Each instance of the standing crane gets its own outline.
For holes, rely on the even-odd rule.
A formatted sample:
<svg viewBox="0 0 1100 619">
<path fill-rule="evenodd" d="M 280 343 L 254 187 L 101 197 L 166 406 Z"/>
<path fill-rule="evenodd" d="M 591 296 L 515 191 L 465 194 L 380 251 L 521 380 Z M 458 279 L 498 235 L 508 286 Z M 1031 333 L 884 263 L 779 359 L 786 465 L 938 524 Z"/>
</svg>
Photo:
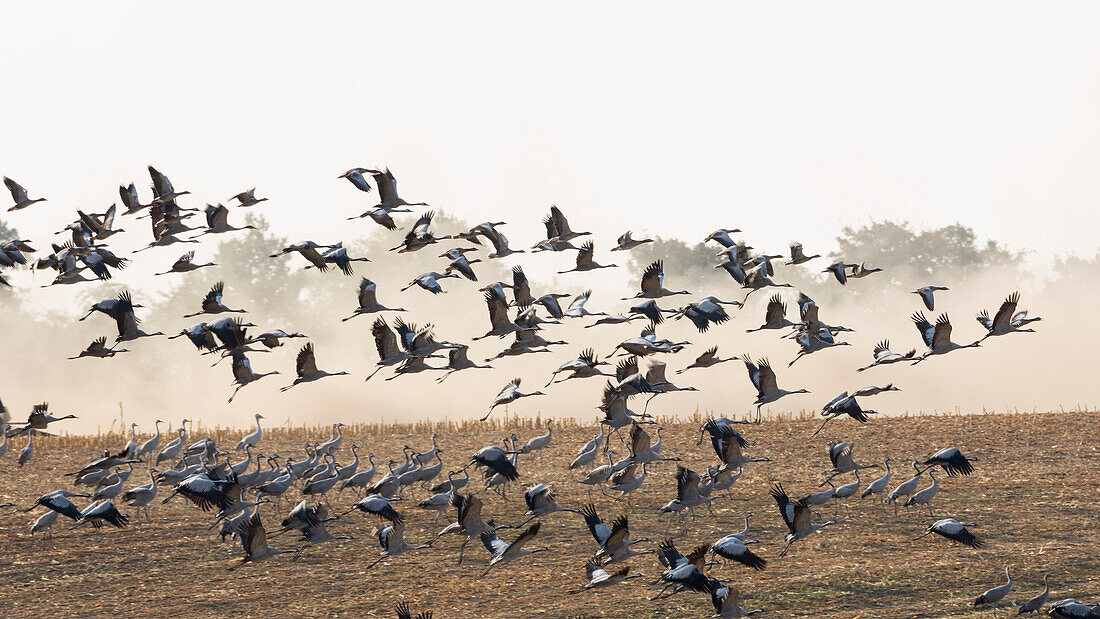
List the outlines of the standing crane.
<svg viewBox="0 0 1100 619">
<path fill-rule="evenodd" d="M 154 436 L 142 443 L 134 452 L 134 458 L 140 458 L 145 455 L 154 453 L 159 445 L 161 434 L 159 428 L 159 423 L 165 423 L 161 420 L 157 419 L 154 424 L 155 430 Z"/>
<path fill-rule="evenodd" d="M 544 434 L 533 437 L 525 442 L 520 449 L 520 453 L 525 454 L 530 454 L 539 451 L 548 447 L 552 439 L 552 420 L 547 420 L 546 425 L 548 431 Z"/>
<path fill-rule="evenodd" d="M 236 451 L 251 447 L 256 447 L 262 438 L 263 432 L 259 421 L 264 418 L 262 414 L 256 413 L 254 416 L 255 419 L 256 429 L 252 432 L 242 438 L 237 444 L 235 448 Z"/>
<path fill-rule="evenodd" d="M 974 602 L 975 607 L 990 605 L 997 606 L 1000 601 L 1011 591 L 1013 581 L 1010 574 L 1010 568 L 1006 565 L 1005 572 L 1007 581 L 1005 584 L 989 589 L 976 598 Z"/>
<path fill-rule="evenodd" d="M 1022 614 L 1040 611 L 1046 603 L 1050 591 L 1048 581 L 1048 575 L 1043 575 L 1044 591 L 1020 605 L 1017 614 Z"/>
<path fill-rule="evenodd" d="M 34 434 L 32 433 L 27 435 L 27 443 L 20 452 L 18 459 L 18 466 L 21 468 L 34 457 L 34 449 L 33 442 Z"/>
<path fill-rule="evenodd" d="M 889 457 L 883 458 L 883 465 L 885 468 L 885 474 L 868 484 L 860 496 L 861 499 L 870 496 L 884 494 L 891 478 L 890 461 Z"/>
<path fill-rule="evenodd" d="M 158 488 L 157 473 L 156 469 L 150 468 L 148 472 L 150 477 L 150 483 L 133 488 L 122 495 L 122 500 L 128 503 L 128 506 L 143 509 L 147 519 L 151 520 L 148 511 L 148 506 L 156 497 Z"/>
</svg>

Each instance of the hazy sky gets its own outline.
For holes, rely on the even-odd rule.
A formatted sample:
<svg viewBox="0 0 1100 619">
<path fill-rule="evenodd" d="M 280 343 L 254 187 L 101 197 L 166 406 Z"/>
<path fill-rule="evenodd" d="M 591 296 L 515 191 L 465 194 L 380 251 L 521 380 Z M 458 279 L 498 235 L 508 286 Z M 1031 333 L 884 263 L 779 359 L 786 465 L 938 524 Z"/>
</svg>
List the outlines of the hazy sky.
<svg viewBox="0 0 1100 619">
<path fill-rule="evenodd" d="M 829 247 L 840 225 L 903 217 L 923 227 L 961 221 L 988 237 L 1047 256 L 1072 250 L 1091 255 L 1096 249 L 1099 150 L 1097 5 L 1093 3 L 738 3 L 391 3 L 185 3 L 139 3 L 6 6 L 0 57 L 7 87 L 0 101 L 0 171 L 51 200 L 45 207 L 9 216 L 11 224 L 39 236 L 69 222 L 74 208 L 101 209 L 117 199 L 118 182 L 134 180 L 147 195 L 146 164 L 153 163 L 202 201 L 222 200 L 253 183 L 266 196 L 275 227 L 295 238 L 334 237 L 342 215 L 359 212 L 365 201 L 335 175 L 354 165 L 390 165 L 406 193 L 476 222 L 510 212 L 517 244 L 526 245 L 542 232 L 536 221 L 551 202 L 584 216 L 586 227 L 611 236 L 629 228 L 697 240 L 719 225 L 742 227 L 759 243 L 782 247 L 792 239 Z"/>
<path fill-rule="evenodd" d="M 1058 253 L 1095 254 L 1100 186 L 1100 66 L 1100 5 L 1093 3 L 592 3 L 200 3 L 20 3 L 5 7 L 0 64 L 7 85 L 0 100 L 0 171 L 49 201 L 3 218 L 42 247 L 81 210 L 101 211 L 118 200 L 117 185 L 135 181 L 148 202 L 148 163 L 194 194 L 181 202 L 190 207 L 220 201 L 254 184 L 274 231 L 295 240 L 352 241 L 379 229 L 370 220 L 345 221 L 376 202 L 335 177 L 353 166 L 390 166 L 406 199 L 427 202 L 470 222 L 505 219 L 514 247 L 527 247 L 544 234 L 539 221 L 552 202 L 563 208 L 577 228 L 594 231 L 599 259 L 621 231 L 676 236 L 695 243 L 717 227 L 740 227 L 758 250 L 781 254 L 792 239 L 827 255 L 841 227 L 889 218 L 929 227 L 960 222 L 1015 249 L 1033 250 L 1033 265 L 1045 265 Z M 1032 289 L 1025 302 L 1047 317 L 1045 337 L 1014 339 L 983 368 L 962 355 L 919 371 L 895 406 L 897 410 L 1070 405 L 1097 401 L 1079 337 L 1072 303 L 1058 305 L 1040 304 Z M 850 349 L 782 376 L 781 385 L 813 387 L 814 397 L 790 403 L 796 409 L 831 396 L 878 339 L 891 333 L 903 351 L 917 340 L 904 306 L 890 325 L 866 325 Z M 349 380 L 323 389 L 346 406 L 379 397 L 379 410 L 412 417 L 439 406 L 439 389 L 418 390 L 409 397 Z M 488 374 L 448 414 L 477 414 L 515 370 L 537 384 L 578 346 Z M 671 402 L 741 412 L 752 399 L 742 368 L 736 368 L 735 393 L 725 371 L 699 377 L 700 399 Z M 983 289 L 955 291 L 945 300 L 964 341 L 976 332 L 972 311 L 995 303 L 1020 282 L 990 280 Z M 333 333 L 319 342 L 333 368 L 368 369 L 375 358 L 343 344 L 351 332 L 369 349 L 366 323 L 344 328 L 334 321 Z M 247 425 L 256 404 L 306 410 L 319 391 L 278 395 L 270 383 L 219 420 Z M 30 300 L 76 313 L 83 287 L 36 288 L 45 280 L 16 273 Z M 153 251 L 114 281 L 147 293 L 148 273 L 165 268 L 181 252 L 171 248 Z M 225 411 L 229 367 L 201 375 L 211 385 L 194 404 L 212 417 Z M 591 414 L 599 385 L 561 387 L 567 398 L 545 404 L 561 414 Z M 780 343 L 743 337 L 740 325 L 722 335 L 726 354 L 779 355 Z M 1020 360 L 1041 353 L 1049 359 L 1077 349 L 1039 390 Z M 34 376 L 51 384 L 8 386 L 21 416 L 27 402 L 60 397 L 44 370 Z M 118 364 L 83 366 L 74 393 L 117 382 Z M 128 233 L 111 246 L 125 253 L 150 240 L 147 221 L 124 218 Z M 110 391 L 78 427 L 92 430 L 128 394 Z M 156 391 L 129 399 L 144 424 L 159 412 Z M 295 345 L 257 363 L 289 371 Z M 102 320 L 74 324 L 73 340 L 102 332 Z M 536 277 L 560 261 L 524 260 Z M 480 320 L 485 320 L 477 293 L 469 286 L 467 304 Z M 836 308 L 836 320 L 859 322 L 858 308 Z M 485 326 L 479 323 L 443 335 L 464 340 Z M 180 349 L 158 340 L 141 348 L 176 355 Z M 390 290 L 383 300 L 431 304 Z M 150 351 L 123 363 L 156 363 Z M 667 334 L 692 333 L 679 322 Z M 75 394 L 58 406 L 78 408 Z M 601 297 L 602 310 L 622 310 Z M 584 338 L 578 327 L 560 335 Z M 208 260 L 212 243 L 198 249 Z"/>
</svg>

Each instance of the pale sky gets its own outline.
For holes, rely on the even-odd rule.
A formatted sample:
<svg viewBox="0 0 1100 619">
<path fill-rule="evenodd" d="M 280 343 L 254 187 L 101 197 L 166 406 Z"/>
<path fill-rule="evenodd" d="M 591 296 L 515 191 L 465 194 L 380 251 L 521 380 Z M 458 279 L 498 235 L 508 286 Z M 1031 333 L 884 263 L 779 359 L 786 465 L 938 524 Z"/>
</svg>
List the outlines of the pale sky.
<svg viewBox="0 0 1100 619">
<path fill-rule="evenodd" d="M 376 202 L 335 177 L 353 166 L 390 166 L 404 198 L 444 209 L 471 223 L 504 219 L 514 247 L 528 247 L 544 234 L 539 221 L 553 202 L 581 229 L 593 231 L 599 259 L 624 229 L 698 242 L 716 227 L 740 227 L 756 249 L 779 254 L 795 239 L 813 253 L 828 254 L 841 227 L 881 219 L 910 220 L 918 229 L 960 222 L 1012 248 L 1030 250 L 1034 267 L 1049 264 L 1055 255 L 1096 253 L 1100 168 L 1100 5 L 1093 3 L 754 3 L 730 2 L 621 3 L 212 3 L 20 3 L 5 7 L 0 63 L 7 86 L 0 100 L 0 171 L 50 201 L 0 216 L 42 247 L 82 209 L 100 211 L 118 200 L 117 185 L 135 182 L 148 202 L 148 163 L 167 173 L 192 207 L 222 200 L 254 184 L 274 232 L 299 240 L 350 241 L 378 229 L 370 220 L 345 221 Z M 1026 303 L 1047 317 L 1047 336 L 1004 343 L 995 369 L 960 356 L 920 371 L 894 409 L 943 411 L 952 405 L 1039 408 L 1097 401 L 1082 351 L 1038 390 L 1023 359 L 1088 349 L 1072 326 L 1073 304 L 1056 308 L 1065 318 L 1057 332 L 1053 303 L 1040 303 L 1032 289 Z M 248 424 L 255 404 L 308 408 L 318 393 L 335 394 L 343 405 L 381 396 L 384 411 L 433 411 L 442 392 L 429 388 L 408 397 L 353 380 L 276 399 L 275 383 L 253 388 L 244 404 L 225 407 L 230 368 L 208 370 L 196 359 L 196 373 L 213 386 L 194 404 L 230 423 Z M 536 384 L 580 345 L 539 360 L 503 367 L 472 387 L 452 416 L 478 414 L 515 370 Z M 700 399 L 670 402 L 743 412 L 752 398 L 742 367 L 699 377 Z M 917 339 L 904 307 L 890 325 L 868 325 L 837 358 L 846 369 L 866 363 L 872 343 L 889 334 L 904 351 Z M 821 359 L 781 375 L 781 386 L 811 386 L 815 394 L 789 407 L 819 407 L 848 376 Z M 947 298 L 963 340 L 975 333 L 974 310 L 997 303 L 1020 283 L 999 282 Z M 343 345 L 352 334 L 369 349 L 366 322 L 320 340 L 328 363 L 363 374 L 375 357 Z M 15 273 L 33 301 L 75 313 L 87 288 L 38 288 L 44 278 Z M 726 354 L 790 355 L 790 344 L 742 337 L 748 318 L 724 333 Z M 152 252 L 114 280 L 145 293 L 152 274 L 182 252 L 170 247 Z M 88 366 L 73 387 L 88 393 L 126 367 L 114 361 Z M 150 240 L 147 221 L 125 218 L 117 247 L 122 255 Z M 561 387 L 576 407 L 560 414 L 590 414 L 599 385 Z M 78 426 L 86 431 L 117 410 L 112 390 Z M 18 414 L 57 385 L 18 385 Z M 162 404 L 151 391 L 133 403 L 146 424 Z M 289 371 L 295 345 L 256 363 Z M 73 339 L 102 332 L 102 320 L 74 324 Z M 390 290 L 382 297 L 426 307 L 434 301 Z M 464 340 L 482 329 L 481 322 L 443 335 Z M 179 347 L 153 342 L 138 348 L 179 355 Z M 461 297 L 483 314 L 475 287 Z M 123 363 L 155 363 L 150 351 Z M 668 333 L 694 334 L 678 322 Z M 622 310 L 603 297 L 599 309 Z M 560 336 L 584 338 L 578 326 Z M 75 395 L 57 405 L 78 408 Z M 414 319 L 435 319 L 422 308 Z"/>
<path fill-rule="evenodd" d="M 276 229 L 296 238 L 333 237 L 339 216 L 362 210 L 363 199 L 334 176 L 355 165 L 389 165 L 399 177 L 403 193 L 479 222 L 506 212 L 528 224 L 508 231 L 523 246 L 542 233 L 537 221 L 551 202 L 583 216 L 587 228 L 608 236 L 629 228 L 697 240 L 719 225 L 743 228 L 756 242 L 782 248 L 793 238 L 828 250 L 841 225 L 900 217 L 926 227 L 961 221 L 983 235 L 1046 257 L 1071 251 L 1095 253 L 1100 154 L 1098 6 L 1092 3 L 740 3 L 391 3 L 189 3 L 179 6 L 142 2 L 8 5 L 0 58 L 8 87 L 0 102 L 0 170 L 51 201 L 44 207 L 8 216 L 11 223 L 35 236 L 64 226 L 75 208 L 102 209 L 117 199 L 117 184 L 133 179 L 148 194 L 145 164 L 154 164 L 202 201 L 222 200 L 251 184 L 273 199 L 267 207 Z"/>
</svg>

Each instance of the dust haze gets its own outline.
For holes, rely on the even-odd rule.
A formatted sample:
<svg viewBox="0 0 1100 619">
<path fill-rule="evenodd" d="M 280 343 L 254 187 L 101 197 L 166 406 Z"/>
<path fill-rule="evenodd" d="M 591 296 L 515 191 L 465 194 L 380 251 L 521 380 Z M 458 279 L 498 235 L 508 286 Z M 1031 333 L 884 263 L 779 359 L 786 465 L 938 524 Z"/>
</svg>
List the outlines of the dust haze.
<svg viewBox="0 0 1100 619">
<path fill-rule="evenodd" d="M 664 240 L 628 255 L 607 252 L 611 239 L 597 238 L 597 262 L 621 265 L 595 273 L 555 273 L 572 267 L 574 252 L 521 254 L 501 260 L 486 260 L 484 247 L 477 253 L 479 282 L 443 279 L 445 294 L 431 295 L 417 288 L 399 292 L 415 275 L 447 265 L 438 254 L 460 242 L 448 241 L 413 254 L 397 255 L 385 250 L 399 243 L 402 233 L 336 224 L 322 242 L 344 240 L 352 255 L 368 255 L 373 262 L 355 264 L 355 276 L 315 272 L 297 255 L 267 258 L 290 241 L 267 230 L 234 233 L 199 246 L 197 259 L 220 264 L 188 274 L 152 277 L 180 255 L 182 245 L 140 252 L 132 265 L 108 283 L 41 289 L 46 277 L 25 271 L 14 274 L 15 290 L 0 291 L 0 326 L 10 358 L 0 384 L 0 397 L 17 420 L 35 403 L 49 400 L 51 409 L 80 416 L 67 430 L 74 433 L 104 431 L 117 422 L 121 405 L 127 422 L 138 422 L 146 432 L 157 418 L 176 424 L 185 417 L 213 426 L 247 426 L 257 411 L 274 423 L 323 424 L 338 420 L 362 422 L 468 418 L 483 415 L 498 390 L 513 377 L 523 377 L 525 390 L 545 389 L 549 396 L 525 399 L 493 414 L 596 419 L 603 380 L 572 380 L 543 389 L 554 368 L 589 346 L 605 358 L 619 341 L 638 334 L 644 322 L 586 328 L 595 318 L 564 319 L 560 325 L 544 325 L 543 337 L 570 342 L 541 353 L 496 360 L 491 370 L 465 370 L 437 384 L 438 371 L 389 380 L 391 368 L 364 382 L 378 358 L 369 329 L 377 314 L 341 321 L 354 311 L 360 276 L 377 281 L 379 302 L 408 312 L 382 314 L 392 324 L 395 317 L 421 325 L 433 323 L 438 339 L 471 344 L 470 358 L 480 362 L 507 348 L 512 338 L 470 341 L 490 328 L 479 288 L 496 280 L 511 281 L 510 267 L 522 264 L 536 294 L 594 292 L 587 308 L 592 312 L 625 313 L 645 264 L 652 258 L 664 258 L 667 288 L 691 290 L 691 295 L 659 299 L 662 308 L 675 308 L 704 295 L 740 301 L 745 294 L 732 279 L 706 262 L 720 248 L 711 242 L 704 251 L 695 245 L 715 227 L 737 222 L 701 223 L 696 240 Z M 657 329 L 660 336 L 693 343 L 681 352 L 653 357 L 668 364 L 671 381 L 700 391 L 663 394 L 650 403 L 649 413 L 686 416 L 697 410 L 732 416 L 749 415 L 755 394 L 740 361 L 674 374 L 710 346 L 718 345 L 720 354 L 770 358 L 782 388 L 811 390 L 764 408 L 770 413 L 818 409 L 841 390 L 892 382 L 903 390 L 875 400 L 873 408 L 883 414 L 1068 409 L 1094 406 L 1098 394 L 1083 353 L 1097 343 L 1094 331 L 1080 329 L 1077 313 L 1097 300 L 1097 261 L 1069 258 L 1051 272 L 1033 273 L 1018 264 L 938 269 L 931 279 L 920 264 L 898 263 L 844 286 L 818 272 L 832 260 L 828 255 L 801 266 L 776 266 L 775 282 L 793 282 L 794 288 L 767 288 L 750 295 L 744 309 L 729 308 L 732 319 L 701 334 L 686 320 L 669 319 Z M 252 355 L 254 370 L 282 372 L 244 388 L 232 404 L 227 403 L 232 377 L 228 359 L 211 368 L 217 356 L 200 354 L 186 339 L 147 338 L 123 345 L 131 351 L 112 358 L 67 360 L 98 336 L 114 337 L 114 323 L 101 313 L 77 322 L 91 304 L 127 288 L 146 308 L 138 311 L 146 331 L 173 335 L 205 318 L 185 319 L 181 315 L 197 311 L 204 292 L 217 281 L 226 281 L 225 304 L 245 308 L 254 333 L 276 328 L 307 334 L 269 353 Z M 901 363 L 857 373 L 855 369 L 870 363 L 872 346 L 886 338 L 896 352 L 925 349 L 909 317 L 916 311 L 951 316 L 954 341 L 967 344 L 985 334 L 973 316 L 983 308 L 994 314 L 1003 299 L 1016 289 L 1021 292 L 1020 308 L 1042 317 L 1034 332 L 987 339 L 980 348 L 932 358 L 913 368 Z M 789 318 L 797 321 L 797 291 L 815 298 L 825 322 L 855 329 L 837 336 L 852 345 L 818 351 L 787 367 L 799 348 L 779 331 L 745 332 L 762 324 L 764 308 L 773 292 L 783 295 Z M 319 368 L 353 374 L 278 392 L 293 379 L 295 353 L 306 340 L 314 343 Z M 504 226 L 514 247 L 529 247 L 543 236 L 540 222 L 519 219 Z M 927 283 L 951 287 L 936 295 L 936 312 L 928 312 L 909 291 Z M 432 229 L 449 235 L 476 224 L 440 213 Z M 866 228 L 861 246 L 806 247 L 808 252 L 826 254 L 868 246 Z M 140 234 L 122 234 L 113 246 L 123 250 L 140 246 Z M 576 229 L 585 229 L 585 214 L 563 207 Z M 254 209 L 247 221 L 267 229 L 261 209 Z M 786 247 L 756 247 L 755 252 L 786 253 Z M 20 231 L 21 238 L 42 238 L 41 231 Z M 688 260 L 674 245 L 696 250 Z M 120 225 L 138 228 L 140 220 L 126 219 Z M 752 230 L 736 236 L 754 244 Z M 846 261 L 859 262 L 868 256 L 844 255 Z M 348 213 L 325 213 L 334 222 Z"/>
</svg>

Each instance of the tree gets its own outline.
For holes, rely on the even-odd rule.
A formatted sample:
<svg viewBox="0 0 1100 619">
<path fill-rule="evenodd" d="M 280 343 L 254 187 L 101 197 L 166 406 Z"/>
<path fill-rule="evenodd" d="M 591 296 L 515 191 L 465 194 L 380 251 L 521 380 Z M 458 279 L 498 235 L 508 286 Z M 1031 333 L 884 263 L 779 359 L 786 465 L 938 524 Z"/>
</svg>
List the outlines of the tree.
<svg viewBox="0 0 1100 619">
<path fill-rule="evenodd" d="M 19 302 L 11 287 L 0 284 L 0 307 L 6 312 L 11 310 L 12 305 Z M 0 243 L 5 243 L 11 240 L 18 238 L 18 233 L 15 229 L 10 227 L 2 220 L 0 220 Z"/>
<path fill-rule="evenodd" d="M 2 220 L 0 220 L 0 244 L 18 238 L 18 233 L 15 229 L 10 227 Z"/>
<path fill-rule="evenodd" d="M 920 278 L 952 271 L 957 275 L 967 271 L 973 272 L 988 268 L 1019 269 L 1023 252 L 1014 252 L 991 240 L 983 244 L 979 243 L 974 230 L 959 223 L 915 232 L 908 222 L 881 221 L 868 224 L 859 228 L 845 227 L 837 238 L 838 248 L 831 256 L 834 260 L 843 260 L 847 262 L 867 262 L 869 266 L 881 267 L 888 273 L 894 272 Z"/>
<path fill-rule="evenodd" d="M 248 214 L 245 221 L 256 229 L 227 234 L 217 247 L 211 259 L 217 266 L 180 276 L 180 282 L 163 301 L 157 304 L 150 315 L 152 324 L 158 324 L 163 320 L 170 324 L 184 314 L 197 312 L 201 301 L 216 281 L 225 281 L 224 301 L 228 306 L 247 309 L 250 315 L 261 316 L 266 324 L 289 324 L 307 314 L 318 302 L 325 302 L 323 285 L 306 293 L 313 283 L 309 276 L 311 271 L 293 268 L 293 257 L 270 258 L 271 254 L 288 245 L 288 239 L 270 233 L 268 224 L 262 215 Z"/>
</svg>

